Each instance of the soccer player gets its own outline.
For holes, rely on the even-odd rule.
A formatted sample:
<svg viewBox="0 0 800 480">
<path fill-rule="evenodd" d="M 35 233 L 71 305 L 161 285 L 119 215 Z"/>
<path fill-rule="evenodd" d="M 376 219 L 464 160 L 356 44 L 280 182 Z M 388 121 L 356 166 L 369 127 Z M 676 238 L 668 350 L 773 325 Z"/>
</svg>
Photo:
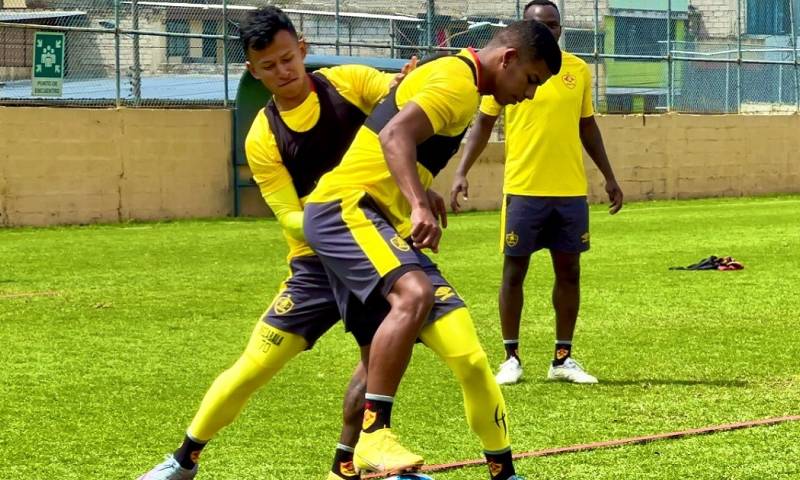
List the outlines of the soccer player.
<svg viewBox="0 0 800 480">
<path fill-rule="evenodd" d="M 504 105 L 532 98 L 537 88 L 559 70 L 561 57 L 556 41 L 546 26 L 536 22 L 517 22 L 497 32 L 487 46 L 479 52 L 469 49 L 424 63 L 406 77 L 373 112 L 359 132 L 339 166 L 323 176 L 305 205 L 304 228 L 306 238 L 325 266 L 338 297 L 353 295 L 365 303 L 376 294 L 387 299 L 391 308 L 375 334 L 370 351 L 362 431 L 355 449 L 354 464 L 363 471 L 396 471 L 421 465 L 424 459 L 404 448 L 391 432 L 391 412 L 398 385 L 410 359 L 413 344 L 418 337 L 446 361 L 455 372 L 468 371 L 461 380 L 468 421 L 481 440 L 492 480 L 517 479 L 513 466 L 503 397 L 492 375 L 467 308 L 458 308 L 433 323 L 428 313 L 440 298 L 458 296 L 450 286 L 439 286 L 443 278 L 421 250 L 427 248 L 437 252 L 442 229 L 427 197 L 426 189 L 456 151 L 478 107 L 481 94 L 493 95 Z"/>
<path fill-rule="evenodd" d="M 601 134 L 593 115 L 591 83 L 591 75 L 585 62 L 570 53 L 563 52 L 561 71 L 538 91 L 535 99 L 505 108 L 506 154 L 501 239 L 504 256 L 503 274 L 499 297 L 500 313 L 506 357 L 495 378 L 499 384 L 515 384 L 523 374 L 519 352 L 519 331 L 523 300 L 523 286 L 531 256 L 535 251 L 545 248 L 550 250 L 555 277 L 552 299 L 556 315 L 556 337 L 554 358 L 549 368 L 548 379 L 580 383 L 596 383 L 597 379 L 588 373 L 571 357 L 573 336 L 579 307 L 580 255 L 589 248 L 589 217 L 587 199 L 587 183 L 582 157 L 581 145 L 585 148 L 605 178 L 605 188 L 611 202 L 610 213 L 615 215 L 623 205 L 623 196 L 606 154 Z M 458 193 L 468 194 L 467 173 L 487 143 L 495 122 L 504 107 L 498 98 L 484 97 L 478 119 L 469 136 L 451 191 L 451 207 L 458 212 Z M 524 9 L 524 18 L 544 23 L 557 39 L 562 34 L 558 7 L 550 0 L 533 0 Z"/>
<path fill-rule="evenodd" d="M 197 464 L 201 451 L 214 436 L 237 417 L 250 397 L 299 353 L 312 347 L 316 340 L 340 319 L 340 312 L 324 270 L 305 242 L 302 230 L 303 201 L 322 174 L 338 164 L 358 129 L 378 102 L 387 95 L 395 77 L 364 66 L 352 65 L 323 69 L 310 75 L 306 74 L 304 63 L 306 47 L 287 15 L 278 8 L 269 6 L 253 11 L 242 28 L 241 34 L 247 56 L 247 67 L 273 94 L 273 99 L 254 121 L 246 142 L 247 159 L 263 196 L 279 221 L 290 250 L 288 255 L 291 274 L 273 302 L 256 326 L 244 352 L 235 364 L 216 379 L 206 394 L 178 450 L 141 478 L 147 480 L 174 480 L 194 478 L 198 470 Z M 344 404 L 344 424 L 329 480 L 360 478 L 352 467 L 352 450 L 358 436 L 363 409 L 362 402 L 366 372 L 360 364 L 354 374 Z M 373 312 L 379 320 L 388 308 L 381 298 L 381 305 L 364 306 L 355 301 L 349 311 L 348 325 L 356 325 Z M 366 351 L 373 332 L 368 328 L 357 329 L 356 340 Z"/>
</svg>

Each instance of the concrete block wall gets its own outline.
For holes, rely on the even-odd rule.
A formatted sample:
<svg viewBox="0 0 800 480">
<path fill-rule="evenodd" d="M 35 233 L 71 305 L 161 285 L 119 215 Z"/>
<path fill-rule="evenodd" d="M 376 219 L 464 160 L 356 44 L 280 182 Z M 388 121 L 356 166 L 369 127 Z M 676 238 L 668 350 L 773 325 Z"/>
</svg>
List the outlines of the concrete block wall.
<svg viewBox="0 0 800 480">
<path fill-rule="evenodd" d="M 156 110 L 134 109 L 108 110 L 29 108 L 0 108 L 0 123 L 4 140 L 0 146 L 0 225 L 35 225 L 70 224 L 224 216 L 231 213 L 231 113 L 225 110 Z"/>
</svg>

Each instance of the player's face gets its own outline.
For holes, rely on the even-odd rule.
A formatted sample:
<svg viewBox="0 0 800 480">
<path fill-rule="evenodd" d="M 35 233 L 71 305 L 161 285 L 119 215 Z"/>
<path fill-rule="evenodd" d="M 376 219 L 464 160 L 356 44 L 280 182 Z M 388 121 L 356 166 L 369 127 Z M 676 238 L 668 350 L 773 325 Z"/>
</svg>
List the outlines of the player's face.
<svg viewBox="0 0 800 480">
<path fill-rule="evenodd" d="M 557 9 L 549 5 L 533 5 L 525 11 L 524 20 L 534 20 L 543 23 L 551 32 L 556 40 L 557 42 L 559 40 L 562 33 L 562 29 L 560 15 Z"/>
<path fill-rule="evenodd" d="M 264 86 L 276 97 L 295 98 L 303 94 L 307 87 L 304 61 L 306 54 L 306 46 L 304 42 L 288 31 L 282 30 L 275 35 L 272 42 L 268 46 L 261 50 L 248 49 L 246 65 L 253 77 L 261 81 Z"/>
<path fill-rule="evenodd" d="M 502 105 L 516 104 L 525 100 L 534 98 L 537 88 L 549 79 L 552 75 L 543 59 L 539 59 L 535 61 L 523 61 L 517 54 L 516 49 L 508 49 L 503 56 L 503 64 L 497 76 L 496 85 L 496 90 L 493 94 L 497 102 Z"/>
</svg>

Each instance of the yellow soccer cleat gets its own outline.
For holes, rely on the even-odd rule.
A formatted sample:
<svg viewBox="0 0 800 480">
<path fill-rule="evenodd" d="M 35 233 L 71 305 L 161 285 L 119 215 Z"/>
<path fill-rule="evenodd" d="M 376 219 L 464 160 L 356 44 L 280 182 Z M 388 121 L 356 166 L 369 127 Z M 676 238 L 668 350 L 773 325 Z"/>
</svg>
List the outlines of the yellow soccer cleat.
<svg viewBox="0 0 800 480">
<path fill-rule="evenodd" d="M 399 443 L 396 437 L 389 428 L 383 428 L 370 433 L 366 433 L 362 431 L 354 452 L 354 464 L 357 471 L 362 471 L 390 474 L 397 474 L 418 470 L 424 463 L 424 458 L 409 451 Z"/>
</svg>

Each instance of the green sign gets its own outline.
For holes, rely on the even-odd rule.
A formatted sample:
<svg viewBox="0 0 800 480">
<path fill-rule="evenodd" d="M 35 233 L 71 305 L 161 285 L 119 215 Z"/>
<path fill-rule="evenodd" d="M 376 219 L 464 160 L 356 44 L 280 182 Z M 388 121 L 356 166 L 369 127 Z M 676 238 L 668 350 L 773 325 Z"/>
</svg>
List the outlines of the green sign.
<svg viewBox="0 0 800 480">
<path fill-rule="evenodd" d="M 36 32 L 34 40 L 34 55 L 32 71 L 32 96 L 61 96 L 63 92 L 65 37 L 64 33 Z"/>
</svg>

